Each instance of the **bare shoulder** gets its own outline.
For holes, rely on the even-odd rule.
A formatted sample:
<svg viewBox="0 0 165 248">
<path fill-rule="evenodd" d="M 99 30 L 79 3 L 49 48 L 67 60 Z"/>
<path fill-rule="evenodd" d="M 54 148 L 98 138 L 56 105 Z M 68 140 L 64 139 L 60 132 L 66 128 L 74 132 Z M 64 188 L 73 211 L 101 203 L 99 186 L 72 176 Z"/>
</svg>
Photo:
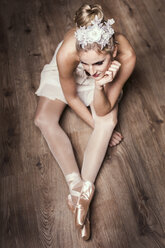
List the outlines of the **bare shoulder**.
<svg viewBox="0 0 165 248">
<path fill-rule="evenodd" d="M 135 55 L 135 52 L 132 46 L 129 41 L 124 35 L 120 33 L 116 33 L 115 38 L 118 44 L 117 47 L 118 45 L 118 50 L 119 54 Z"/>
<path fill-rule="evenodd" d="M 69 54 L 77 55 L 76 46 L 76 39 L 74 34 L 75 30 L 73 27 L 72 29 L 71 29 L 65 34 L 62 46 L 61 45 L 60 53 L 62 52 L 66 52 L 64 53 L 66 54 L 70 53 Z"/>
<path fill-rule="evenodd" d="M 65 36 L 62 44 L 57 54 L 57 63 L 59 71 L 60 72 L 63 74 L 68 74 L 72 73 L 75 68 L 79 62 L 79 59 L 76 48 L 76 39 L 74 35 L 74 29 L 72 29 L 68 31 Z"/>
</svg>

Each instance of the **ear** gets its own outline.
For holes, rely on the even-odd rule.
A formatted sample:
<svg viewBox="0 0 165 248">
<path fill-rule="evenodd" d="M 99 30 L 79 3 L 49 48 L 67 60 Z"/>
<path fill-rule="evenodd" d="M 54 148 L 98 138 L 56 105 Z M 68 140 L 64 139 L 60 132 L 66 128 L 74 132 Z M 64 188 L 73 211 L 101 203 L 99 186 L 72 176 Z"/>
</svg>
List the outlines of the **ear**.
<svg viewBox="0 0 165 248">
<path fill-rule="evenodd" d="M 114 59 L 117 55 L 117 47 L 116 44 L 113 52 L 113 57 Z"/>
</svg>

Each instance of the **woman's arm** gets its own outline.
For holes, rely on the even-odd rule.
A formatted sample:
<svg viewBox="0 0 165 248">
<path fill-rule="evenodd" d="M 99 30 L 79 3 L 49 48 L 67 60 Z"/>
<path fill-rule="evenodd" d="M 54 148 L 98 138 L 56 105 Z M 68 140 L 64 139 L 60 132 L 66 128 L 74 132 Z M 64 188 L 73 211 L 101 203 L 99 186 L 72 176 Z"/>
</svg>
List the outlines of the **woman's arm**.
<svg viewBox="0 0 165 248">
<path fill-rule="evenodd" d="M 121 65 L 120 69 L 117 75 L 113 80 L 114 81 L 105 84 L 104 89 L 101 90 L 98 88 L 95 89 L 94 100 L 94 105 L 96 113 L 101 116 L 106 114 L 110 112 L 113 108 L 116 102 L 125 83 L 130 76 L 135 66 L 136 60 L 136 56 L 134 51 L 128 40 L 121 34 L 117 36 L 119 44 L 118 51 L 118 56 L 114 59 L 118 60 Z"/>
<path fill-rule="evenodd" d="M 94 107 L 95 111 L 98 116 L 103 116 L 107 114 L 111 111 L 111 104 L 104 90 L 104 87 L 99 88 L 98 86 L 95 86 L 93 102 Z"/>
<path fill-rule="evenodd" d="M 106 84 L 107 88 L 105 88 L 106 94 L 111 104 L 111 109 L 112 109 L 117 101 L 123 87 L 126 82 L 132 73 L 134 69 L 136 61 L 136 56 L 134 52 L 133 52 L 125 56 L 121 57 L 117 60 L 121 63 L 121 67 L 119 72 L 115 79 L 114 78 L 113 82 L 108 85 L 107 86 Z"/>
<path fill-rule="evenodd" d="M 69 106 L 73 109 L 80 118 L 84 120 L 87 124 L 93 128 L 94 126 L 94 121 L 90 112 L 78 96 L 77 93 L 75 80 L 73 75 L 73 71 L 74 71 L 79 62 L 76 56 L 76 54 L 68 48 L 62 48 L 60 52 L 57 55 L 57 63 L 59 71 L 60 81 L 63 91 L 65 97 L 67 101 Z M 69 51 L 71 52 L 65 52 L 67 51 L 65 50 Z"/>
<path fill-rule="evenodd" d="M 111 106 L 111 102 L 109 100 L 105 91 L 106 84 L 108 84 L 113 81 L 121 65 L 118 61 L 116 61 L 116 60 L 112 62 L 110 67 L 102 79 L 98 81 L 96 79 L 95 83 L 95 87 L 94 96 L 93 102 L 95 110 L 98 116 L 103 116 L 110 112 L 112 108 Z"/>
</svg>

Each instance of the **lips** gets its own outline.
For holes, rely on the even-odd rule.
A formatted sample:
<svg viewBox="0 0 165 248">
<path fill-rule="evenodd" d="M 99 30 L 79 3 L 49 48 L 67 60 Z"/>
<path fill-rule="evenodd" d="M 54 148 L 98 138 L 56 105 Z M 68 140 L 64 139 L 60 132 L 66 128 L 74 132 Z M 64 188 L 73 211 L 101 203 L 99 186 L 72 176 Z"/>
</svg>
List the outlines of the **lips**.
<svg viewBox="0 0 165 248">
<path fill-rule="evenodd" d="M 101 74 L 99 73 L 100 74 L 94 73 L 96 74 L 92 75 L 92 77 L 96 77 L 95 78 L 99 76 Z"/>
</svg>

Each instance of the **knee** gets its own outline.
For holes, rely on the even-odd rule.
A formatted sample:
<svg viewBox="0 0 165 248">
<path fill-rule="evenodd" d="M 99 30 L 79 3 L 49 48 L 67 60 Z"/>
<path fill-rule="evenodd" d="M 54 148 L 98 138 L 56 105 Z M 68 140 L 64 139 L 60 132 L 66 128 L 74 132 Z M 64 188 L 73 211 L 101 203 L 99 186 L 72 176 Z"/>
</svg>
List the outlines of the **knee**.
<svg viewBox="0 0 165 248">
<path fill-rule="evenodd" d="M 105 131 L 110 128 L 113 129 L 114 129 L 117 124 L 118 121 L 117 116 L 118 115 L 114 115 L 108 114 L 106 115 L 101 117 L 97 117 L 97 119 L 95 121 L 95 125 L 102 129 L 102 130 L 106 130 Z"/>
<path fill-rule="evenodd" d="M 40 130 L 47 130 L 48 128 L 50 129 L 51 127 L 55 127 L 56 121 L 55 122 L 54 118 L 50 118 L 47 114 L 40 112 L 42 113 L 36 114 L 36 115 L 34 119 L 34 123 L 36 127 L 37 126 Z"/>
<path fill-rule="evenodd" d="M 44 124 L 44 116 L 41 114 L 37 114 L 36 116 L 35 114 L 34 122 L 35 126 L 39 128 L 41 128 Z"/>
</svg>

